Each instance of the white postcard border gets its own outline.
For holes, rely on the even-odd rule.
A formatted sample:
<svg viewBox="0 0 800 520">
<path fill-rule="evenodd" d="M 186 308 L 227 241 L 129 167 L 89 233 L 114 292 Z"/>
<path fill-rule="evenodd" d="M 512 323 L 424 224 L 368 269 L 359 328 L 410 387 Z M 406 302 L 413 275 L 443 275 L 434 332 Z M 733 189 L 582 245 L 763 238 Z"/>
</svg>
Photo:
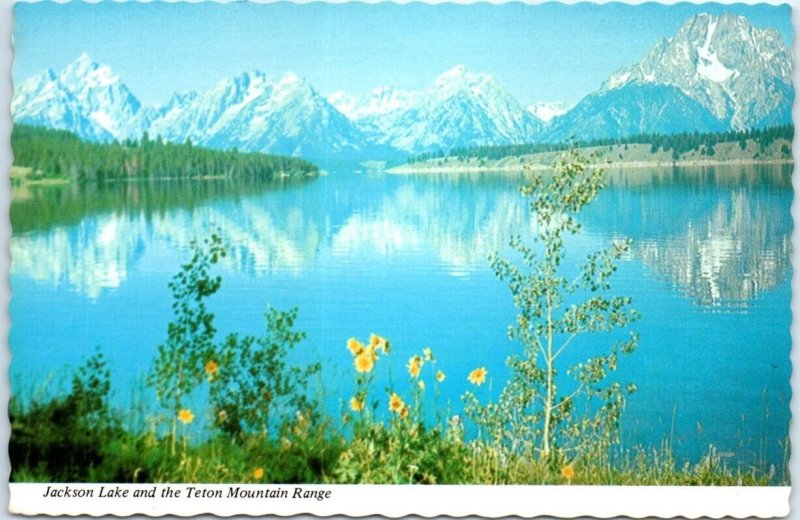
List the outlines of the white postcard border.
<svg viewBox="0 0 800 520">
<path fill-rule="evenodd" d="M 362 517 L 376 514 L 391 518 L 413 515 L 462 517 L 476 515 L 488 518 L 551 515 L 568 518 L 590 515 L 599 518 L 624 516 L 636 518 L 651 516 L 657 511 L 659 517 L 716 518 L 727 516 L 768 518 L 788 516 L 791 487 L 568 486 L 486 486 L 464 485 L 443 486 L 383 485 L 264 485 L 242 484 L 12 484 L 9 509 L 12 514 L 33 515 L 128 515 L 135 513 L 157 516 L 169 514 L 183 516 L 210 514 L 221 516 L 246 515 L 268 515 L 283 516 L 305 514 L 320 516 L 344 515 Z"/>
<path fill-rule="evenodd" d="M 528 517 L 544 515 L 564 517 L 591 516 L 601 518 L 625 516 L 634 518 L 653 517 L 719 518 L 724 516 L 768 518 L 775 517 L 800 518 L 800 496 L 789 487 L 655 487 L 571 486 L 387 486 L 355 485 L 349 486 L 301 485 L 305 489 L 331 490 L 331 499 L 320 501 L 278 501 L 199 499 L 180 501 L 133 499 L 43 499 L 47 486 L 67 486 L 63 484 L 8 484 L 10 466 L 6 449 L 0 459 L 0 474 L 6 485 L 0 485 L 0 503 L 8 505 L 0 508 L 0 518 L 8 518 L 8 514 L 40 517 L 44 515 L 95 516 L 144 514 L 149 516 L 210 514 L 222 517 L 241 515 L 267 515 L 271 516 L 310 515 L 320 516 L 345 515 L 357 517 L 379 515 L 394 518 L 411 515 L 463 517 L 476 515 L 491 518 L 515 515 Z M 9 108 L 12 90 L 10 74 L 12 60 L 11 37 L 13 0 L 0 0 L 0 108 L 0 172 L 6 172 L 11 163 L 10 136 L 11 121 Z M 0 346 L 0 366 L 7 370 L 10 356 L 7 340 L 10 323 L 7 307 L 10 295 L 8 284 L 10 224 L 8 216 L 10 190 L 6 179 L 0 182 Z M 787 0 L 715 0 L 720 3 L 793 5 L 792 15 L 796 36 L 793 50 L 795 87 L 800 85 L 800 4 Z M 10 389 L 7 376 L 0 379 L 0 446 L 7 446 L 9 435 L 7 404 Z M 155 489 L 158 494 L 163 488 L 184 489 L 191 485 L 125 485 L 119 486 L 126 489 Z M 800 294 L 800 266 L 796 252 L 793 257 L 793 294 Z M 800 326 L 795 319 L 792 325 L 793 341 L 792 362 L 800 362 L 796 347 Z M 800 426 L 792 420 L 791 438 L 795 446 L 800 445 Z M 800 457 L 793 453 L 790 468 L 793 477 L 800 474 Z M 794 251 L 800 251 L 800 228 L 798 224 L 793 235 Z M 791 210 L 796 222 L 800 224 L 800 202 L 796 199 Z M 110 488 L 108 484 L 75 484 L 82 489 Z M 197 484 L 197 488 L 228 490 L 232 486 Z M 800 106 L 796 98 L 793 112 L 796 127 L 800 118 Z M 800 132 L 793 147 L 794 157 L 800 157 Z M 800 377 L 795 370 L 791 386 L 796 393 Z M 800 410 L 797 399 L 792 399 L 792 414 Z M 797 297 L 793 295 L 792 310 L 800 310 Z M 662 4 L 675 4 L 686 0 L 660 0 Z M 244 488 L 263 488 L 279 486 L 240 485 Z M 794 175 L 795 191 L 800 187 L 800 176 Z M 640 4 L 648 0 L 625 0 L 629 4 Z M 560 0 L 568 5 L 582 0 Z M 617 0 L 595 0 L 601 4 Z M 298 486 L 282 485 L 288 490 Z M 254 0 L 265 4 L 272 0 Z M 365 0 L 370 4 L 380 0 Z"/>
</svg>

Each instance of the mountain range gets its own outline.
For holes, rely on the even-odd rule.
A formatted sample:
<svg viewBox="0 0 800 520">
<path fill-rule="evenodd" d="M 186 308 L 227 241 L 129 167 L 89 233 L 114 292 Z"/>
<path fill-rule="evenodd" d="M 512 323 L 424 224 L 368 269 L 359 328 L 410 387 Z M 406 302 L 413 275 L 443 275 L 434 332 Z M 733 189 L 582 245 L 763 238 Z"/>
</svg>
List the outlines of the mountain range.
<svg viewBox="0 0 800 520">
<path fill-rule="evenodd" d="M 561 102 L 522 105 L 493 76 L 457 66 L 438 76 L 427 89 L 414 92 L 388 86 L 376 87 L 361 97 L 339 91 L 323 97 L 308 81 L 290 72 L 275 80 L 256 70 L 223 79 L 209 91 L 177 93 L 160 106 L 144 106 L 109 66 L 96 63 L 85 53 L 59 73 L 49 69 L 20 83 L 11 102 L 15 122 L 68 130 L 87 140 L 106 141 L 140 137 L 144 132 L 174 142 L 190 141 L 203 146 L 296 155 L 315 160 L 339 158 L 390 158 L 461 147 L 629 136 L 644 133 L 738 130 L 790 123 L 794 91 L 791 81 L 791 54 L 777 30 L 755 28 L 744 16 L 699 14 L 688 19 L 673 37 L 657 42 L 638 63 L 620 69 L 571 108 Z"/>
</svg>

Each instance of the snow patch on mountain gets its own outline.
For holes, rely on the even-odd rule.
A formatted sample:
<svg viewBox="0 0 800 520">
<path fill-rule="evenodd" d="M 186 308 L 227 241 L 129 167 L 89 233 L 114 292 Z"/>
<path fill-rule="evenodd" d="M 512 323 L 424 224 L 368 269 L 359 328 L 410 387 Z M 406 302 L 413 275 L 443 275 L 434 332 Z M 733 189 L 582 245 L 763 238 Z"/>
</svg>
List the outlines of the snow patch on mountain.
<svg viewBox="0 0 800 520">
<path fill-rule="evenodd" d="M 359 100 L 356 96 L 347 93 L 343 91 L 335 91 L 326 97 L 327 101 L 346 117 L 351 120 L 356 120 Z"/>
<path fill-rule="evenodd" d="M 729 79 L 734 75 L 735 71 L 727 68 L 720 62 L 716 52 L 711 49 L 711 41 L 719 20 L 711 19 L 707 26 L 706 38 L 703 46 L 697 48 L 698 59 L 697 62 L 697 73 L 712 81 L 719 83 L 723 83 Z"/>
<path fill-rule="evenodd" d="M 566 103 L 559 101 L 548 101 L 546 102 L 538 102 L 527 106 L 527 110 L 544 123 L 548 123 L 553 119 L 566 113 L 571 107 Z"/>
<path fill-rule="evenodd" d="M 365 131 L 371 134 L 380 134 L 390 127 L 399 116 L 414 105 L 419 97 L 419 93 L 386 86 L 375 88 L 365 95 L 358 97 L 339 91 L 335 92 L 328 96 L 327 100 L 339 111 Z"/>
<path fill-rule="evenodd" d="M 628 71 L 623 70 L 611 76 L 608 80 L 606 84 L 606 89 L 610 90 L 614 89 L 626 84 L 631 77 L 632 73 Z"/>
<path fill-rule="evenodd" d="M 716 83 L 723 83 L 729 80 L 737 72 L 729 69 L 722 64 L 714 51 L 710 51 L 706 48 L 698 48 L 698 55 L 697 72 L 702 76 Z"/>
</svg>

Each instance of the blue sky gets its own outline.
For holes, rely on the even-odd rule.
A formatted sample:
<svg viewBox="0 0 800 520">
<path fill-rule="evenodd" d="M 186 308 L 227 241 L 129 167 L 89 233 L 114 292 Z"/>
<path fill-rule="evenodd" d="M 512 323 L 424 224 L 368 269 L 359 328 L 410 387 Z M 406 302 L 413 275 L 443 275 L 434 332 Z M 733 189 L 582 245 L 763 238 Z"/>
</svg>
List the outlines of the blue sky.
<svg viewBox="0 0 800 520">
<path fill-rule="evenodd" d="M 662 5 L 658 4 L 502 4 L 336 4 L 170 3 L 104 2 L 98 4 L 45 2 L 16 4 L 14 81 L 20 81 L 49 67 L 59 70 L 85 52 L 111 67 L 144 103 L 164 102 L 172 92 L 209 89 L 224 77 L 255 68 L 277 78 L 289 69 L 308 79 L 323 95 L 340 89 L 358 95 L 376 86 L 388 85 L 419 90 L 431 84 L 437 75 L 457 64 L 493 75 L 523 103 L 551 100 L 575 102 L 599 86 L 606 77 L 620 67 L 636 62 L 659 39 L 671 36 L 690 15 L 700 12 L 720 13 L 730 11 L 747 16 L 756 26 L 776 28 L 792 46 L 791 6 L 695 4 Z"/>
</svg>

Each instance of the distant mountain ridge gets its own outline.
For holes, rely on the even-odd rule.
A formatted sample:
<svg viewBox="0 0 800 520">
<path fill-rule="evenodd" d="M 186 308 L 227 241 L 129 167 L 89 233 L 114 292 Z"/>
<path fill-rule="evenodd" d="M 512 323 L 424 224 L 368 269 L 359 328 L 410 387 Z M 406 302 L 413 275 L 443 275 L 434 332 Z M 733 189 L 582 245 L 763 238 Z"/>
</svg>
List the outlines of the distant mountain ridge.
<svg viewBox="0 0 800 520">
<path fill-rule="evenodd" d="M 530 113 L 490 74 L 470 72 L 464 65 L 458 65 L 438 76 L 430 87 L 423 91 L 414 93 L 387 87 L 376 88 L 367 96 L 360 99 L 338 93 L 329 98 L 353 121 L 372 136 L 375 141 L 409 153 L 415 153 L 464 146 L 495 144 L 521 143 L 534 139 L 543 127 L 542 122 Z"/>
<path fill-rule="evenodd" d="M 209 91 L 178 93 L 159 106 L 144 106 L 109 66 L 96 63 L 85 53 L 59 73 L 49 69 L 20 83 L 11 102 L 15 122 L 70 131 L 84 139 L 98 142 L 139 137 L 145 132 L 172 142 L 190 141 L 213 148 L 227 148 L 301 156 L 316 160 L 331 158 L 382 158 L 467 147 L 629 136 L 639 134 L 738 130 L 790 123 L 793 97 L 791 54 L 776 30 L 755 28 L 744 16 L 700 14 L 690 17 L 673 37 L 657 42 L 638 63 L 620 69 L 571 108 L 557 101 L 523 106 L 493 76 L 457 66 L 438 76 L 428 88 L 414 92 L 387 86 L 375 88 L 361 97 L 338 91 L 324 98 L 309 82 L 290 71 L 275 81 L 260 71 L 245 72 L 222 80 Z"/>
<path fill-rule="evenodd" d="M 540 139 L 547 141 L 559 141 L 574 136 L 583 139 L 618 137 L 640 133 L 675 133 L 688 130 L 707 131 L 752 129 L 791 123 L 791 110 L 794 94 L 791 78 L 792 64 L 791 53 L 776 30 L 756 28 L 744 17 L 731 14 L 713 15 L 702 13 L 689 18 L 672 38 L 664 39 L 652 47 L 638 64 L 622 68 L 608 78 L 598 90 L 585 97 L 570 112 L 554 119 Z M 663 126 L 670 118 L 675 120 L 675 127 Z"/>
<path fill-rule="evenodd" d="M 214 148 L 236 147 L 248 151 L 266 151 L 287 155 L 299 155 L 311 157 L 323 157 L 327 155 L 356 155 L 366 152 L 370 145 L 365 135 L 322 97 L 307 81 L 292 73 L 287 73 L 277 81 L 272 81 L 261 71 L 252 71 L 222 80 L 212 89 L 183 100 L 171 100 L 161 111 L 163 115 L 152 120 L 147 127 L 148 131 L 169 141 L 182 141 L 189 138 L 196 143 Z M 180 109 L 171 108 L 179 103 Z"/>
</svg>

